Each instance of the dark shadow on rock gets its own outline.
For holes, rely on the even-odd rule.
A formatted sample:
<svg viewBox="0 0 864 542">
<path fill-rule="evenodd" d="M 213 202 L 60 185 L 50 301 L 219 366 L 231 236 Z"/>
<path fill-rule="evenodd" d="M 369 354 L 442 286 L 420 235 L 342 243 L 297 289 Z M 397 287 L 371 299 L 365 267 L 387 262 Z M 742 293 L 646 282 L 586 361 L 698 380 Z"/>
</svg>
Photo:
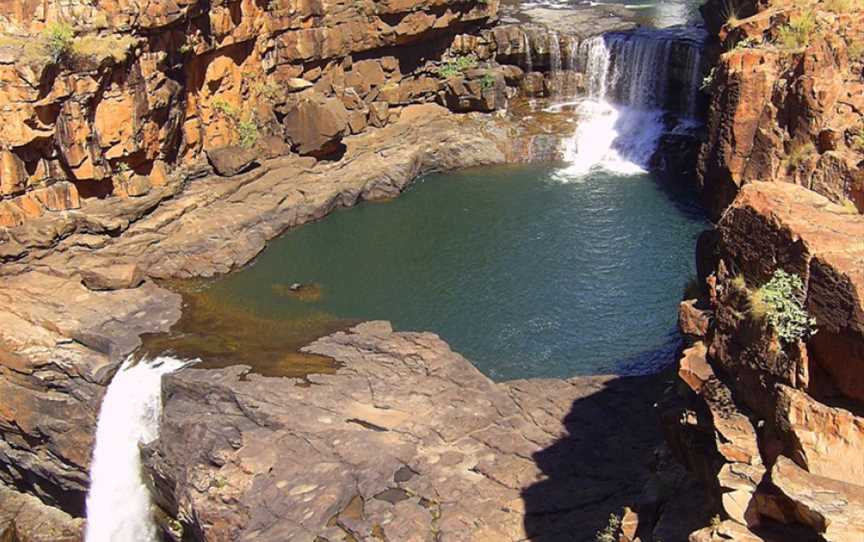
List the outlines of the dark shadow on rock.
<svg viewBox="0 0 864 542">
<path fill-rule="evenodd" d="M 610 514 L 620 514 L 625 506 L 635 508 L 650 476 L 653 452 L 663 439 L 654 405 L 669 380 L 669 372 L 650 376 L 621 377 L 608 381 L 600 391 L 576 400 L 564 421 L 568 435 L 532 456 L 548 478 L 529 486 L 522 495 L 526 508 L 524 526 L 530 540 L 542 542 L 565 542 L 594 541 L 597 533 L 607 525 Z M 579 378 L 571 381 L 578 386 Z"/>
</svg>

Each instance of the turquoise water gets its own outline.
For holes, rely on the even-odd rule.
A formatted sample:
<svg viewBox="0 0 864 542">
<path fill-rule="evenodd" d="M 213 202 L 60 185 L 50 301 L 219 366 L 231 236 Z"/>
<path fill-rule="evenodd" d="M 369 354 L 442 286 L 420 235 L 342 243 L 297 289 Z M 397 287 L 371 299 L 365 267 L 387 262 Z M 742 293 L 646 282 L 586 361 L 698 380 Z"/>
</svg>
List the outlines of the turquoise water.
<svg viewBox="0 0 864 542">
<path fill-rule="evenodd" d="M 580 179 L 569 178 L 554 168 L 502 167 L 426 176 L 395 201 L 366 203 L 290 232 L 272 243 L 253 265 L 212 284 L 207 293 L 221 303 L 241 307 L 263 318 L 296 321 L 325 314 L 344 320 L 389 319 L 398 330 L 430 330 L 440 335 L 488 375 L 499 380 L 527 377 L 560 377 L 604 373 L 637 374 L 651 372 L 672 361 L 679 339 L 675 329 L 677 306 L 687 279 L 694 273 L 692 252 L 697 234 L 707 225 L 689 194 L 671 192 L 648 175 L 618 176 L 598 171 Z M 315 285 L 314 295 L 292 295 L 287 288 L 293 283 Z"/>
</svg>

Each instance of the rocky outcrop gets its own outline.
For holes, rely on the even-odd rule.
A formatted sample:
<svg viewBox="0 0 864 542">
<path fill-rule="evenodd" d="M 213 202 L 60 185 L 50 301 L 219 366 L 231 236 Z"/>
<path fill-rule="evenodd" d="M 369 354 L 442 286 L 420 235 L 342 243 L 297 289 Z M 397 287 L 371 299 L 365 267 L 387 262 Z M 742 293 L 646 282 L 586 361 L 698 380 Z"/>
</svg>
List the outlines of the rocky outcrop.
<svg viewBox="0 0 864 542">
<path fill-rule="evenodd" d="M 625 10 L 581 8 L 556 29 L 515 24 L 492 27 L 498 8 L 498 1 L 387 2 L 338 0 L 321 5 L 298 2 L 215 4 L 210 3 L 101 5 L 11 2 L 0 9 L 4 29 L 0 41 L 0 226 L 15 227 L 55 212 L 80 209 L 83 199 L 104 198 L 122 207 L 116 199 L 150 198 L 154 188 L 177 186 L 170 176 L 182 179 L 205 163 L 205 154 L 217 170 L 233 175 L 254 163 L 251 159 L 231 166 L 213 158 L 228 148 L 261 160 L 293 152 L 319 158 L 341 156 L 343 137 L 394 122 L 405 105 L 436 102 L 460 112 L 500 110 L 521 86 L 522 71 L 502 70 L 501 64 L 519 65 L 542 83 L 542 72 L 558 69 L 579 39 L 607 30 L 633 27 Z"/>
<path fill-rule="evenodd" d="M 298 2 L 215 4 L 196 2 L 173 4 L 88 5 L 53 2 L 42 3 L 8 2 L 0 10 L 4 28 L 0 69 L 0 179 L 0 225 L 13 226 L 51 211 L 79 208 L 80 197 L 133 196 L 142 191 L 140 180 L 130 191 L 124 188 L 130 177 L 138 176 L 158 185 L 165 164 L 170 168 L 196 161 L 202 152 L 237 143 L 251 149 L 273 133 L 304 153 L 325 154 L 333 141 L 348 133 L 347 120 L 350 110 L 355 130 L 389 121 L 379 116 L 381 107 L 436 100 L 439 82 L 435 67 L 457 34 L 475 29 L 494 17 L 498 2 L 333 2 L 323 5 Z M 322 109 L 303 104 L 324 104 Z"/>
<path fill-rule="evenodd" d="M 802 185 L 852 209 L 864 210 L 864 178 L 861 167 L 864 155 L 864 84 L 861 80 L 864 58 L 860 53 L 864 37 L 864 15 L 857 9 L 810 1 L 728 2 L 710 1 L 703 10 L 718 35 L 717 51 L 722 51 L 714 69 L 706 80 L 706 88 L 711 96 L 708 124 L 708 138 L 699 156 L 698 171 L 706 205 L 716 219 L 732 201 L 742 186 L 752 181 L 786 181 Z"/>
<path fill-rule="evenodd" d="M 700 243 L 704 299 L 683 303 L 680 321 L 694 343 L 680 362 L 679 375 L 687 390 L 675 397 L 667 397 L 665 411 L 668 439 L 680 459 L 702 480 L 723 510 L 723 518 L 751 531 L 747 536 L 765 540 L 784 539 L 777 530 L 792 529 L 800 539 L 853 540 L 860 538 L 860 496 L 864 488 L 864 397 L 859 386 L 864 369 L 864 300 L 860 293 L 864 287 L 864 217 L 796 184 L 754 181 L 744 186 L 713 232 Z M 758 291 L 779 268 L 802 278 L 805 310 L 815 321 L 817 332 L 811 337 L 781 338 L 760 308 Z M 692 540 L 711 540 L 707 531 Z"/>
<path fill-rule="evenodd" d="M 0 291 L 3 310 L 0 314 L 0 413 L 0 481 L 23 490 L 76 516 L 83 514 L 96 417 L 106 383 L 119 362 L 140 344 L 139 334 L 166 331 L 179 317 L 180 297 L 149 283 L 134 290 L 90 292 L 77 275 L 66 278 L 39 273 L 6 278 Z"/>
<path fill-rule="evenodd" d="M 7 542 L 21 542 L 26 541 L 43 542 L 78 542 L 83 537 L 83 520 L 74 518 L 57 509 L 45 505 L 36 497 L 25 495 L 9 489 L 0 484 L 0 540 Z"/>
<path fill-rule="evenodd" d="M 22 258 L 3 265 L 0 286 L 0 392 L 0 480 L 74 516 L 82 517 L 97 414 L 105 386 L 123 359 L 140 344 L 141 334 L 165 331 L 180 318 L 181 298 L 147 280 L 140 285 L 141 274 L 151 277 L 207 276 L 228 271 L 251 260 L 269 240 L 288 228 L 323 217 L 334 210 L 368 199 L 396 196 L 422 172 L 506 161 L 512 157 L 509 141 L 518 137 L 518 128 L 501 119 L 457 119 L 440 106 L 429 104 L 403 108 L 400 119 L 379 131 L 348 137 L 344 160 L 335 163 L 294 156 L 263 161 L 260 169 L 234 178 L 209 177 L 195 180 L 186 190 L 158 207 L 160 188 L 124 207 L 96 200 L 93 207 L 66 216 L 80 225 L 71 225 L 60 243 L 39 242 L 36 234 L 56 235 L 56 228 L 36 229 Z"/>
<path fill-rule="evenodd" d="M 241 366 L 222 370 L 185 369 L 165 379 L 165 402 L 160 439 L 144 451 L 146 469 L 153 478 L 160 505 L 183 525 L 186 534 L 201 540 L 461 540 L 490 541 L 559 539 L 593 541 L 610 515 L 636 503 L 649 472 L 645 464 L 656 438 L 649 401 L 659 379 L 591 377 L 568 380 L 536 380 L 494 384 L 436 336 L 426 333 L 394 333 L 389 324 L 376 321 L 318 340 L 304 351 L 334 358 L 342 368 L 332 375 L 311 375 L 305 380 L 261 377 Z M 630 514 L 631 528 L 636 531 L 635 514 Z"/>
</svg>

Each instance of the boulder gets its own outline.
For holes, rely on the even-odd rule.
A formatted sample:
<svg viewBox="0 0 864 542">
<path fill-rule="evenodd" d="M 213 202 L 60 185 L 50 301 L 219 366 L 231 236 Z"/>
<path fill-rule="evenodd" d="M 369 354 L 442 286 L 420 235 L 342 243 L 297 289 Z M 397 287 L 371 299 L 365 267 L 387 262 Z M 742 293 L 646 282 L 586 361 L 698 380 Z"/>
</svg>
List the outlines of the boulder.
<svg viewBox="0 0 864 542">
<path fill-rule="evenodd" d="M 141 285 L 145 279 L 144 275 L 140 268 L 134 264 L 118 264 L 103 267 L 81 270 L 82 282 L 88 289 L 97 291 L 118 290 L 135 288 Z"/>
<path fill-rule="evenodd" d="M 336 98 L 328 98 L 316 93 L 301 99 L 290 107 L 285 114 L 283 122 L 284 131 L 286 136 L 292 143 L 294 150 L 300 154 L 318 157 L 326 157 L 334 154 L 338 151 L 343 137 L 349 133 L 348 118 L 348 112 L 340 99 Z"/>
<path fill-rule="evenodd" d="M 864 486 L 864 419 L 845 409 L 830 407 L 818 402 L 802 391 L 781 384 L 778 388 L 778 424 L 786 434 L 789 456 L 798 458 L 799 462 L 812 474 Z"/>
<path fill-rule="evenodd" d="M 75 518 L 56 508 L 44 504 L 38 498 L 20 493 L 0 483 L 0 541 L 7 542 L 78 542 L 82 540 L 84 528 L 84 520 L 80 518 Z"/>
<path fill-rule="evenodd" d="M 706 337 L 708 332 L 711 320 L 711 310 L 698 307 L 698 300 L 693 299 L 684 301 L 679 305 L 679 329 L 686 335 L 702 338 Z"/>
<path fill-rule="evenodd" d="M 771 472 L 771 484 L 777 493 L 761 494 L 758 500 L 760 513 L 784 524 L 798 524 L 806 526 L 818 533 L 827 542 L 850 542 L 864 539 L 864 487 L 822 477 L 809 473 L 798 466 L 790 458 L 779 456 Z"/>
<path fill-rule="evenodd" d="M 236 145 L 232 145 L 206 151 L 210 163 L 213 167 L 217 174 L 226 177 L 233 176 L 247 171 L 257 166 L 256 154 L 253 150 Z"/>
</svg>

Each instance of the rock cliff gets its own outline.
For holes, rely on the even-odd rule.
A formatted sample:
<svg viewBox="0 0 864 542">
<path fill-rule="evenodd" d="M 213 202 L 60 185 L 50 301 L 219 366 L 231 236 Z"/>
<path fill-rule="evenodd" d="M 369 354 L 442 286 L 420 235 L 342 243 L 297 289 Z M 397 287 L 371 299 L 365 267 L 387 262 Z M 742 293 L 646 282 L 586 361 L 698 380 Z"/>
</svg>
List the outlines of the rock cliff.
<svg viewBox="0 0 864 542">
<path fill-rule="evenodd" d="M 668 441 L 677 456 L 706 487 L 719 514 L 711 526 L 690 535 L 693 542 L 721 540 L 857 540 L 862 538 L 864 479 L 864 326 L 864 260 L 861 167 L 864 150 L 858 139 L 863 122 L 861 70 L 864 18 L 851 2 L 709 2 L 704 11 L 718 38 L 719 61 L 707 84 L 712 95 L 709 116 L 709 133 L 698 164 L 704 199 L 718 221 L 716 229 L 702 234 L 697 249 L 700 295 L 681 304 L 679 323 L 690 342 L 679 363 L 679 387 L 662 400 Z"/>
<path fill-rule="evenodd" d="M 864 30 L 864 13 L 851 2 L 797 2 L 778 0 L 763 2 L 718 0 L 707 3 L 703 10 L 717 37 L 715 44 L 716 67 L 706 79 L 705 86 L 711 97 L 708 119 L 708 140 L 699 157 L 698 172 L 707 207 L 715 218 L 731 203 L 742 186 L 753 181 L 787 181 L 802 185 L 838 203 L 864 211 L 864 177 L 860 166 L 864 157 L 864 85 L 862 81 Z"/>
</svg>

